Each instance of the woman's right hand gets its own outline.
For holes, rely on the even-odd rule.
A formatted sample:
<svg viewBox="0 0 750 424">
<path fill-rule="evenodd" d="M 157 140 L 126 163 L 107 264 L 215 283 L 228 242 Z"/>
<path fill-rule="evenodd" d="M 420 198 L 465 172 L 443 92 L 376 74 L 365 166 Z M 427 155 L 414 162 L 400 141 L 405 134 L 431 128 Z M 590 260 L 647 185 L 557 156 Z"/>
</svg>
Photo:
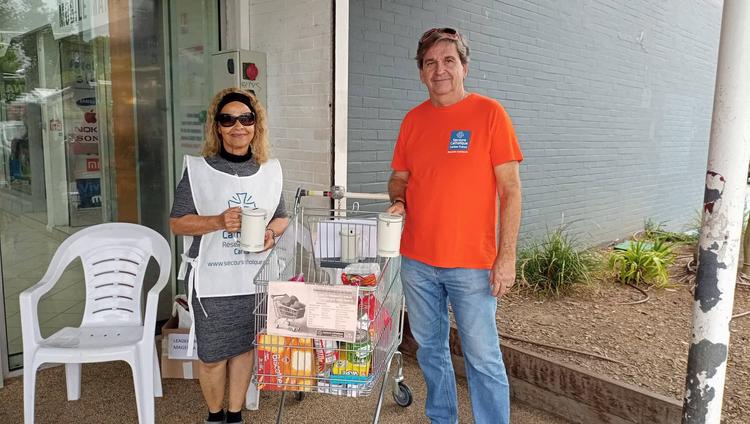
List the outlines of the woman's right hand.
<svg viewBox="0 0 750 424">
<path fill-rule="evenodd" d="M 218 216 L 221 224 L 223 228 L 232 233 L 239 232 L 241 227 L 242 213 L 242 208 L 238 207 L 230 207 L 224 211 Z"/>
</svg>

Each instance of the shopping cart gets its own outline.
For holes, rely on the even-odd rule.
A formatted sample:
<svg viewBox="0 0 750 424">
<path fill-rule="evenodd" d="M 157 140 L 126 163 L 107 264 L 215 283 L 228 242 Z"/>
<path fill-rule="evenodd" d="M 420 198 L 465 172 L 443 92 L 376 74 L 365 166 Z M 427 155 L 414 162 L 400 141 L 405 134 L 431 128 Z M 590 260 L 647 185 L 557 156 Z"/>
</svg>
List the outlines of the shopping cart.
<svg viewBox="0 0 750 424">
<path fill-rule="evenodd" d="M 369 396 L 380 382 L 379 396 L 372 422 L 378 423 L 386 387 L 390 380 L 393 398 L 398 405 L 406 407 L 412 403 L 412 392 L 404 380 L 401 353 L 397 350 L 402 340 L 404 304 L 403 288 L 399 277 L 400 257 L 390 258 L 377 256 L 377 212 L 363 211 L 356 203 L 349 208 L 314 207 L 303 204 L 305 199 L 328 197 L 340 204 L 342 199 L 362 199 L 389 200 L 386 194 L 347 193 L 337 186 L 333 191 L 317 192 L 299 189 L 295 198 L 294 213 L 289 225 L 255 278 L 256 291 L 255 302 L 256 326 L 255 357 L 256 368 L 252 381 L 261 390 L 283 390 L 277 416 L 277 424 L 282 421 L 286 391 L 294 392 L 300 401 L 307 391 L 352 397 Z M 355 337 L 347 341 L 274 335 L 269 335 L 269 327 L 277 328 L 280 321 L 290 326 L 287 330 L 299 331 L 298 322 L 304 322 L 304 309 L 289 310 L 289 299 L 282 305 L 283 296 L 269 294 L 269 286 L 278 281 L 295 281 L 299 284 L 324 286 L 330 289 L 344 284 L 357 286 L 357 316 Z M 389 372 L 394 358 L 397 366 L 394 376 L 389 380 Z M 269 302 L 275 317 L 275 323 L 269 317 Z"/>
</svg>

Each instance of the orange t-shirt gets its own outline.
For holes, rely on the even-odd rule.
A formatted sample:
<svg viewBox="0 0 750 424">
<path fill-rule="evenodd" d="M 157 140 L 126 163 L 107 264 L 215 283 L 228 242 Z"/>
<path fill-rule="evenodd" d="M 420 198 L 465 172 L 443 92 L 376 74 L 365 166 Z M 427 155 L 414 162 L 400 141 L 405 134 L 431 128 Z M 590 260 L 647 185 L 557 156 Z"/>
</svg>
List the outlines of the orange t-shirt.
<svg viewBox="0 0 750 424">
<path fill-rule="evenodd" d="M 521 161 L 523 157 L 509 116 L 497 101 L 477 94 L 471 94 L 460 102 L 447 107 L 435 107 L 428 100 L 411 110 L 403 119 L 391 166 L 394 171 L 409 171 L 406 195 L 407 212 L 400 253 L 410 258 L 438 267 L 455 268 L 491 268 L 496 255 L 497 191 L 494 166 L 510 161 Z"/>
</svg>

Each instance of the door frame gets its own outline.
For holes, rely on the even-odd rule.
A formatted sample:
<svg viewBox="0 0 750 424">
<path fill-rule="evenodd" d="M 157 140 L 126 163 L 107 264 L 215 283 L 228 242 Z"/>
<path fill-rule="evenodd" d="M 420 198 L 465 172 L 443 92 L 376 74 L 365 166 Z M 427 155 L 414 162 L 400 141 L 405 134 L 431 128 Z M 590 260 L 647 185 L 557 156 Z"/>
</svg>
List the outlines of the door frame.
<svg viewBox="0 0 750 424">
<path fill-rule="evenodd" d="M 2 260 L 0 259 L 0 390 L 4 387 L 4 377 L 9 374 L 8 344 L 6 328 L 5 300 L 4 293 L 4 282 L 2 270 Z M 2 252 L 0 247 L 0 258 L 2 257 Z"/>
</svg>

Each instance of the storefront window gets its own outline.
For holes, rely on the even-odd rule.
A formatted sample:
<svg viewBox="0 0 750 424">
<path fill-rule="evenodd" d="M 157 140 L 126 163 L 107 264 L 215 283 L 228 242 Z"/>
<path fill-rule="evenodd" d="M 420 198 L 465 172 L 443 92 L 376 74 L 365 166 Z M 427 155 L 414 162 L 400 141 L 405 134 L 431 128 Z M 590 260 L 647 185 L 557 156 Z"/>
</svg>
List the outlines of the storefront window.
<svg viewBox="0 0 750 424">
<path fill-rule="evenodd" d="M 32 2 L 12 1 L 5 3 L 0 22 L 3 38 L 0 47 L 0 65 L 3 69 L 0 84 L 0 121 L 2 141 L 0 188 L 1 210 L 18 214 L 22 214 L 53 228 L 78 227 L 105 221 L 108 217 L 101 156 L 111 138 L 107 131 L 107 111 L 111 91 L 108 59 L 107 2 L 103 1 L 53 0 Z"/>
<path fill-rule="evenodd" d="M 155 0 L 5 0 L 0 3 L 0 255 L 1 263 L 0 288 L 5 306 L 5 316 L 0 316 L 0 325 L 6 325 L 10 368 L 20 367 L 22 348 L 19 293 L 40 281 L 58 245 L 71 234 L 86 226 L 109 221 L 139 222 L 169 236 L 167 222 L 169 188 L 172 181 L 165 66 L 166 3 Z M 53 289 L 39 304 L 39 319 L 42 336 L 47 336 L 63 327 L 80 325 L 85 299 L 85 282 L 80 263 L 73 263 Z"/>
</svg>

